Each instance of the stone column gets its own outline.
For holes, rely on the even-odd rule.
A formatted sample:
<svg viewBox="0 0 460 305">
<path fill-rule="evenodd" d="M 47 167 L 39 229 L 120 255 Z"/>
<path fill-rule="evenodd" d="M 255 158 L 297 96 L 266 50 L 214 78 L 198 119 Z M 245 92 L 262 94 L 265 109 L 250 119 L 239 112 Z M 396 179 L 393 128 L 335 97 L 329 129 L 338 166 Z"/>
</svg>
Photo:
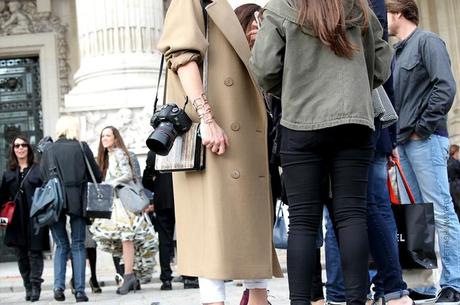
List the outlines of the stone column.
<svg viewBox="0 0 460 305">
<path fill-rule="evenodd" d="M 65 98 L 65 111 L 80 114 L 83 127 L 83 138 L 92 143 L 94 148 L 99 136 L 100 130 L 104 126 L 110 124 L 120 129 L 127 145 L 132 149 L 137 150 L 144 147 L 145 138 L 149 131 L 148 118 L 151 113 L 159 65 L 160 54 L 155 48 L 161 32 L 163 21 L 163 2 L 154 0 L 100 0 L 96 1 L 88 0 L 76 0 L 76 4 L 80 58 L 80 67 L 74 76 L 75 86 Z"/>
<path fill-rule="evenodd" d="M 459 101 L 460 91 L 460 9 L 460 1 L 456 0 L 445 0 L 441 1 L 423 0 L 419 0 L 418 3 L 420 7 L 420 15 L 421 27 L 427 30 L 437 33 L 446 43 L 452 63 L 452 68 L 457 84 L 457 95 L 453 106 L 449 113 L 449 131 L 451 143 L 460 144 L 460 105 Z"/>
</svg>

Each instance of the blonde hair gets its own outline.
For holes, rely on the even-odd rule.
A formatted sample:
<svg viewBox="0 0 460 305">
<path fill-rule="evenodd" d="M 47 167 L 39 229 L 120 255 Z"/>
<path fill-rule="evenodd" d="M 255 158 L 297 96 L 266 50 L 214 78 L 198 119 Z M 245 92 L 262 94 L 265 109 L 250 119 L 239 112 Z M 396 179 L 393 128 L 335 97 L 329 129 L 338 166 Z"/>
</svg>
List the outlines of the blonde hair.
<svg viewBox="0 0 460 305">
<path fill-rule="evenodd" d="M 62 138 L 72 140 L 79 140 L 80 136 L 80 127 L 79 120 L 76 118 L 71 116 L 65 115 L 59 118 L 56 124 L 56 137 L 57 139 Z"/>
</svg>

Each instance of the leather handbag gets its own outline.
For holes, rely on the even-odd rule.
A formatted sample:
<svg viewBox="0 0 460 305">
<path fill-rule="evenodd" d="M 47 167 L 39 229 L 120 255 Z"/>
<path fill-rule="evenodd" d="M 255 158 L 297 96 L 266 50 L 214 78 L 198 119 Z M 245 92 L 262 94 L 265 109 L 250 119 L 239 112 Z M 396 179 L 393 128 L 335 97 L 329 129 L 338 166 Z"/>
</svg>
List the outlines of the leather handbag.
<svg viewBox="0 0 460 305">
<path fill-rule="evenodd" d="M 15 201 L 9 201 L 4 204 L 3 205 L 0 211 L 0 228 L 6 228 L 7 226 L 8 225 L 12 223 L 16 204 Z"/>
<path fill-rule="evenodd" d="M 20 193 L 22 193 L 22 188 L 27 177 L 32 170 L 33 166 L 34 167 L 34 163 L 26 174 L 21 182 L 18 190 L 13 198 L 13 200 L 8 201 L 3 204 L 0 210 L 0 227 L 5 227 L 10 224 L 12 223 L 15 209 L 16 205 L 16 201 Z"/>
<path fill-rule="evenodd" d="M 142 184 L 138 181 L 133 180 L 129 183 L 120 184 L 116 187 L 116 191 L 119 198 L 123 204 L 124 207 L 129 211 L 135 214 L 139 214 L 149 205 L 150 201 L 146 195 L 143 188 Z"/>
<path fill-rule="evenodd" d="M 288 232 L 286 222 L 284 218 L 283 204 L 280 200 L 277 205 L 277 209 L 276 218 L 273 230 L 273 239 L 274 247 L 278 249 L 287 249 L 288 243 Z"/>
<path fill-rule="evenodd" d="M 38 234 L 40 228 L 50 225 L 58 221 L 64 206 L 64 188 L 62 176 L 58 167 L 57 164 L 55 155 L 53 151 L 54 145 L 49 145 L 44 152 L 48 154 L 49 168 L 49 179 L 42 187 L 36 188 L 34 194 L 30 211 L 30 217 L 32 225 L 36 234 Z"/>
<path fill-rule="evenodd" d="M 84 151 L 82 144 L 80 143 L 86 166 L 87 169 L 90 174 L 92 182 L 87 182 L 86 209 L 86 216 L 89 218 L 106 218 L 110 219 L 112 214 L 113 202 L 114 191 L 112 185 L 107 183 L 97 183 L 92 169 L 88 159 Z"/>
</svg>

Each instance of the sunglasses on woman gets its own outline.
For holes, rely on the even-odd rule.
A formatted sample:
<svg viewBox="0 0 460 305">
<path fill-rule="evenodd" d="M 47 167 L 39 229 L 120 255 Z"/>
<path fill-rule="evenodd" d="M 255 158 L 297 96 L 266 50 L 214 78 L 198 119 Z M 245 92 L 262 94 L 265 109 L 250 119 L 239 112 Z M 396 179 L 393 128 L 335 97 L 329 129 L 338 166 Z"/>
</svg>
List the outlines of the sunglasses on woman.
<svg viewBox="0 0 460 305">
<path fill-rule="evenodd" d="M 18 147 L 27 148 L 28 146 L 28 144 L 26 143 L 22 143 L 20 144 L 14 144 L 14 148 L 20 148 Z"/>
</svg>

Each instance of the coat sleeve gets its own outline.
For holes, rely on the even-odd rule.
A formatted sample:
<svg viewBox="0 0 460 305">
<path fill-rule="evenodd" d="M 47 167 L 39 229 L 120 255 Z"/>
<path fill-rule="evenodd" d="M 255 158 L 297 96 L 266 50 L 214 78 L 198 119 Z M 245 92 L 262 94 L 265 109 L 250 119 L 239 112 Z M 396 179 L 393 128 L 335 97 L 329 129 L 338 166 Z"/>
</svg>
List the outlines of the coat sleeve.
<svg viewBox="0 0 460 305">
<path fill-rule="evenodd" d="M 154 180 L 155 180 L 158 173 L 159 172 L 155 170 L 155 153 L 151 151 L 149 151 L 147 156 L 146 165 L 146 166 L 143 173 L 142 180 L 143 186 L 149 190 L 153 192 L 154 188 Z"/>
<path fill-rule="evenodd" d="M 158 48 L 165 56 L 168 67 L 176 73 L 178 68 L 192 61 L 201 62 L 207 49 L 208 45 L 204 32 L 204 19 L 201 4 L 199 0 L 172 0 L 165 18 L 163 33 L 158 44 Z"/>
<path fill-rule="evenodd" d="M 272 94 L 277 97 L 281 97 L 282 85 L 282 78 L 284 61 L 285 39 L 282 27 L 284 21 L 285 20 L 266 9 L 264 16 L 264 20 L 257 36 L 252 52 L 252 56 L 250 60 L 250 65 L 256 80 L 261 88 L 265 91 Z"/>
<path fill-rule="evenodd" d="M 84 152 L 88 160 L 96 180 L 96 182 L 100 183 L 102 180 L 102 175 L 99 167 L 96 162 L 93 154 L 91 150 L 86 142 L 82 142 Z M 90 181 L 91 181 L 91 177 L 88 171 L 87 173 L 88 177 L 86 178 Z"/>
<path fill-rule="evenodd" d="M 374 56 L 373 72 L 372 89 L 374 89 L 384 84 L 386 80 L 390 77 L 391 70 L 391 66 L 392 50 L 388 43 L 384 40 L 383 35 L 383 30 L 381 25 L 378 19 L 374 13 L 369 9 L 369 27 L 368 31 L 371 31 L 367 35 L 372 35 L 375 55 Z"/>
<path fill-rule="evenodd" d="M 119 186 L 117 185 L 128 183 L 133 180 L 134 176 L 133 177 L 133 172 L 129 163 L 129 159 L 128 155 L 125 154 L 123 150 L 117 148 L 114 152 L 115 156 L 116 164 L 110 165 L 112 164 L 109 164 L 109 168 L 113 166 L 115 167 L 115 172 L 117 176 L 118 177 L 111 181 L 107 181 L 114 187 Z"/>
</svg>

